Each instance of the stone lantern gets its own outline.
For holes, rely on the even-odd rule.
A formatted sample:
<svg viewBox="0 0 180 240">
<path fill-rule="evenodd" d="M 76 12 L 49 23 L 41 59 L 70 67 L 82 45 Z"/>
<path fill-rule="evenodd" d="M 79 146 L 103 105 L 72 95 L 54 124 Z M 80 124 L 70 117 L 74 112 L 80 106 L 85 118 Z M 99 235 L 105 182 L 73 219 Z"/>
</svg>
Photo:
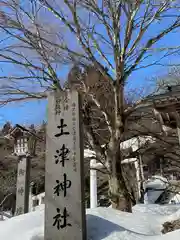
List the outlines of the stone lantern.
<svg viewBox="0 0 180 240">
<path fill-rule="evenodd" d="M 26 213 L 29 211 L 29 202 L 30 180 L 30 174 L 31 158 L 36 155 L 35 154 L 36 140 L 35 130 L 31 128 L 31 130 L 29 130 L 17 124 L 6 137 L 10 140 L 12 140 L 14 144 L 14 148 L 13 155 L 18 157 L 18 162 L 17 180 L 16 191 L 16 215 L 18 215 Z"/>
</svg>

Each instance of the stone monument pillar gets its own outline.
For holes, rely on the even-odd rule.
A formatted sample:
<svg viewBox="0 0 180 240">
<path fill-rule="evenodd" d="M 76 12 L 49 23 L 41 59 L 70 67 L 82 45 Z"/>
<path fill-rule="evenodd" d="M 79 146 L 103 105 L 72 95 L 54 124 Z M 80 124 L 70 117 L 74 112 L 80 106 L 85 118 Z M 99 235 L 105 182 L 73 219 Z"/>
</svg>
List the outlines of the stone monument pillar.
<svg viewBox="0 0 180 240">
<path fill-rule="evenodd" d="M 80 107 L 79 94 L 75 91 L 68 91 L 64 92 L 54 92 L 49 95 L 48 104 L 48 115 L 47 136 L 46 147 L 47 145 L 45 186 L 45 240 L 86 240 L 85 204 L 84 197 L 84 179 L 83 168 L 84 164 L 83 160 L 84 148 L 83 150 L 82 121 L 80 114 Z"/>
<path fill-rule="evenodd" d="M 23 214 L 29 212 L 29 198 L 30 180 L 30 159 L 28 156 L 24 155 L 25 156 L 19 156 L 18 169 L 17 177 L 17 181 L 16 200 L 16 213 L 14 214 L 18 215 Z"/>
</svg>

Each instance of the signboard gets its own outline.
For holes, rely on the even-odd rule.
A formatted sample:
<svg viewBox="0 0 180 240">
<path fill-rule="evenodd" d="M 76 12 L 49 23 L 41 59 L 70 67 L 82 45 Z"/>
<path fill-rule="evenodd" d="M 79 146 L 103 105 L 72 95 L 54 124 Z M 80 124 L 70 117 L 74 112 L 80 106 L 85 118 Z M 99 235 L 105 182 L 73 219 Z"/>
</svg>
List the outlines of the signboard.
<svg viewBox="0 0 180 240">
<path fill-rule="evenodd" d="M 16 215 L 27 213 L 29 209 L 29 197 L 30 179 L 30 160 L 29 158 L 25 156 L 20 156 L 22 157 L 19 157 L 18 169 L 17 176 L 17 181 L 16 200 Z"/>
<path fill-rule="evenodd" d="M 86 235 L 84 189 L 83 188 L 84 179 L 83 168 L 83 156 L 82 125 L 80 116 L 79 95 L 76 91 L 67 91 L 65 92 L 54 92 L 49 95 L 48 104 L 48 115 L 47 136 L 47 140 L 46 144 L 47 148 L 46 163 L 45 190 L 45 240 L 85 240 Z"/>
</svg>

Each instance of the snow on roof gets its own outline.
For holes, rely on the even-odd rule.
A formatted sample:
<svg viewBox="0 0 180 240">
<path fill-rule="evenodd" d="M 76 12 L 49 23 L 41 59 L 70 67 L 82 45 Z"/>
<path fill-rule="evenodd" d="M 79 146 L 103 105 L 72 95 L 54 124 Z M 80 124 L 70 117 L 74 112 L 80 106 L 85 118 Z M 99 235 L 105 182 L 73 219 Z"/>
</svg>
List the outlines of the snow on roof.
<svg viewBox="0 0 180 240">
<path fill-rule="evenodd" d="M 153 205 L 149 213 L 148 205 L 140 204 L 142 205 L 135 206 L 135 210 L 132 214 L 115 210 L 111 208 L 105 208 L 87 209 L 87 240 L 173 240 L 179 240 L 180 234 L 180 230 L 169 233 L 165 235 L 161 235 L 162 224 L 166 221 L 169 216 L 161 214 L 161 206 Z M 18 216 L 2 222 L 0 222 L 0 239 L 5 240 L 44 240 L 44 208 L 41 208 L 36 211 L 28 214 Z M 173 211 L 172 217 L 176 209 L 174 206 L 169 205 L 168 208 L 172 207 Z M 163 212 L 164 210 L 164 206 L 162 206 Z"/>
<path fill-rule="evenodd" d="M 121 162 L 122 164 L 136 162 L 137 160 L 137 158 L 128 158 L 130 159 L 125 159 Z"/>
<path fill-rule="evenodd" d="M 88 158 L 89 157 L 95 157 L 96 155 L 95 151 L 93 151 L 89 149 L 85 149 L 84 152 L 84 157 Z"/>
<path fill-rule="evenodd" d="M 156 140 L 153 137 L 149 136 L 138 136 L 140 137 L 135 137 L 127 140 L 121 143 L 120 146 L 124 149 L 132 147 L 133 151 L 135 151 L 140 147 L 148 142 L 151 143 L 152 143 Z"/>
<path fill-rule="evenodd" d="M 146 188 L 159 189 L 164 189 L 166 188 L 168 184 L 168 180 L 165 178 L 161 176 L 155 175 L 150 178 L 152 179 L 148 179 L 146 183 L 145 182 L 145 186 Z"/>
<path fill-rule="evenodd" d="M 148 143 L 152 143 L 156 140 L 153 137 L 149 136 L 138 136 L 140 137 L 135 137 L 127 140 L 123 142 L 122 141 L 120 145 L 122 149 L 126 149 L 132 147 L 133 151 L 135 151 L 140 147 L 148 142 Z M 87 157 L 91 157 L 96 156 L 96 155 L 95 151 L 93 151 L 89 149 L 85 149 L 84 152 L 84 156 Z M 100 146 L 103 147 L 104 147 L 104 145 Z"/>
</svg>

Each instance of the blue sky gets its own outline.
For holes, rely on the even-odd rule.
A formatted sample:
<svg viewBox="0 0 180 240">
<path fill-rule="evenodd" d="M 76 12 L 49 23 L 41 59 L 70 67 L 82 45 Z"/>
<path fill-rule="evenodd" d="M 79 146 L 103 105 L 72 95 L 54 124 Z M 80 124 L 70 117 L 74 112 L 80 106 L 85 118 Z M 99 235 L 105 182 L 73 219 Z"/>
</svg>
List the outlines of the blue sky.
<svg viewBox="0 0 180 240">
<path fill-rule="evenodd" d="M 46 119 L 46 101 L 32 101 L 28 103 L 18 103 L 10 104 L 0 109 L 0 126 L 2 126 L 6 121 L 10 121 L 13 125 L 17 123 L 25 125 L 29 125 L 33 123 L 35 124 L 39 124 L 44 120 Z"/>
<path fill-rule="evenodd" d="M 44 120 L 46 120 L 47 105 L 47 101 L 30 101 L 32 102 L 14 103 L 10 104 L 1 108 L 0 109 L 0 126 L 2 126 L 6 121 L 10 121 L 13 125 L 17 123 L 25 125 L 29 125 L 33 123 L 36 124 L 40 124 Z M 168 70 L 167 66 L 163 68 L 156 66 L 137 71 L 130 76 L 128 84 L 128 89 L 135 88 L 140 88 L 143 86 L 147 88 L 151 87 L 150 86 L 150 81 L 148 80 L 155 76 L 160 75 L 164 75 Z M 178 46 L 179 44 L 179 32 L 170 34 L 161 41 L 159 46 L 167 46 L 172 44 Z M 1 63 L 0 68 L 4 70 L 0 72 L 0 76 L 4 72 L 8 72 L 10 67 L 5 64 Z M 176 62 L 180 62 L 178 56 L 175 56 L 168 59 L 171 63 Z M 149 32 L 150 36 L 153 32 L 158 32 L 160 26 L 156 24 L 153 28 L 154 29 Z M 62 71 L 60 75 L 62 75 L 65 79 L 67 72 L 67 68 L 65 72 Z M 156 54 L 151 60 L 156 58 Z M 147 61 L 146 63 L 152 63 Z"/>
</svg>

